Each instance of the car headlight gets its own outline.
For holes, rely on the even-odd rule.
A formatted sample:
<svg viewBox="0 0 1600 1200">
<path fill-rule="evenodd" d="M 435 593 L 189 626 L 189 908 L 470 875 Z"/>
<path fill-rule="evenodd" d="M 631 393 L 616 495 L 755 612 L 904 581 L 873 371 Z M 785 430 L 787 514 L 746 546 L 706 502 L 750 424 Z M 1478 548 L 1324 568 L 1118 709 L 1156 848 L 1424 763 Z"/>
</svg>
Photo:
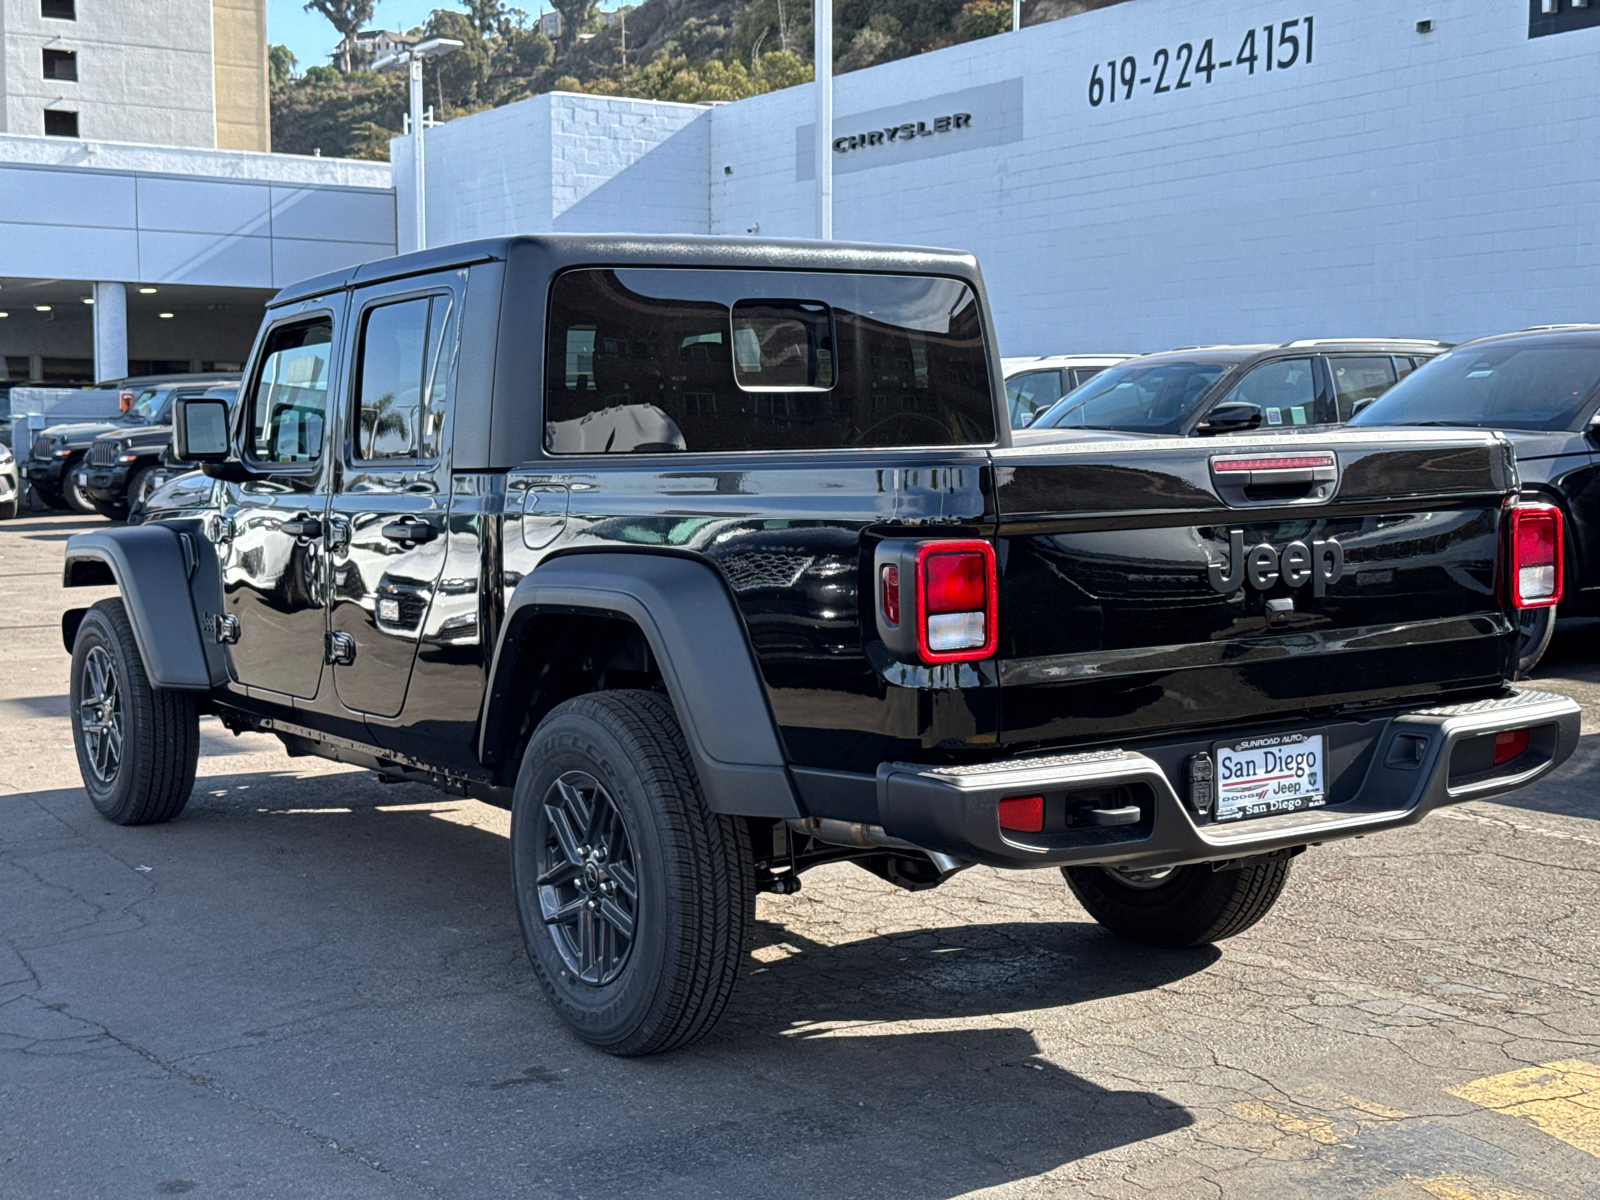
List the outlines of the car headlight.
<svg viewBox="0 0 1600 1200">
<path fill-rule="evenodd" d="M 0 464 L 9 464 L 13 459 L 13 454 L 9 447 L 0 442 Z"/>
</svg>

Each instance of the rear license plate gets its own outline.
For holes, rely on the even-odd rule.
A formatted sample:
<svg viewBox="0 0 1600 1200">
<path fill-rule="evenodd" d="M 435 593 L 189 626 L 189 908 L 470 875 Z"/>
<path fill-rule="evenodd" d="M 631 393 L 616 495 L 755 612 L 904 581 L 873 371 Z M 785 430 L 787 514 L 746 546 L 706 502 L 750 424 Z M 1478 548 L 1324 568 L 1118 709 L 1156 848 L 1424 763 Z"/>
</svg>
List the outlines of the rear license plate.
<svg viewBox="0 0 1600 1200">
<path fill-rule="evenodd" d="M 1265 736 L 1215 745 L 1217 792 L 1214 820 L 1222 822 L 1287 813 L 1323 806 L 1326 802 L 1325 753 L 1326 739 L 1322 733 Z"/>
</svg>

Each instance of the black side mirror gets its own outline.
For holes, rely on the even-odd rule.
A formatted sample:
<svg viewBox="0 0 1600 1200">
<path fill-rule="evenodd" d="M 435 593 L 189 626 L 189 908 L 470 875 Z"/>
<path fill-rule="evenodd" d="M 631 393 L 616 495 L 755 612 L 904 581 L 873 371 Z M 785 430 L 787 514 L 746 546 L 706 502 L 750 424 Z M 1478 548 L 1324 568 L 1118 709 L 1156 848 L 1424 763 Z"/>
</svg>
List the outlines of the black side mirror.
<svg viewBox="0 0 1600 1200">
<path fill-rule="evenodd" d="M 213 463 L 226 461 L 230 455 L 229 414 L 227 401 L 219 398 L 198 397 L 176 400 L 173 420 L 174 434 L 173 449 L 176 460 L 187 463 Z"/>
<path fill-rule="evenodd" d="M 1378 397 L 1372 396 L 1361 399 L 1352 406 L 1351 417 L 1358 415 L 1373 404 Z"/>
<path fill-rule="evenodd" d="M 1257 404 L 1239 401 L 1233 401 L 1216 405 L 1198 426 L 1196 431 L 1205 434 L 1240 432 L 1258 428 L 1262 422 L 1262 410 Z"/>
</svg>

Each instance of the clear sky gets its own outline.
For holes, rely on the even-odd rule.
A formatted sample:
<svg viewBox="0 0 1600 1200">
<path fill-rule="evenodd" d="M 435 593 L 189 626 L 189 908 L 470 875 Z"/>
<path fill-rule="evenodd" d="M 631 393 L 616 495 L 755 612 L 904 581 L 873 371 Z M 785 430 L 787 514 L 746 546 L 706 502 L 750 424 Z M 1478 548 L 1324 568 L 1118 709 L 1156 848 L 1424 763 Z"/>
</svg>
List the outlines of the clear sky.
<svg viewBox="0 0 1600 1200">
<path fill-rule="evenodd" d="M 318 13 L 304 11 L 304 0 L 267 0 L 268 43 L 287 45 L 297 58 L 300 71 L 312 65 L 326 64 L 339 39 L 329 22 Z M 464 5 L 444 0 L 377 0 L 372 23 L 374 27 L 403 30 L 423 24 L 433 10 L 443 8 L 464 9 Z M 533 17 L 552 8 L 548 0 L 511 0 L 507 7 L 521 7 Z M 616 8 L 622 0 L 601 0 L 599 7 L 604 10 Z"/>
</svg>

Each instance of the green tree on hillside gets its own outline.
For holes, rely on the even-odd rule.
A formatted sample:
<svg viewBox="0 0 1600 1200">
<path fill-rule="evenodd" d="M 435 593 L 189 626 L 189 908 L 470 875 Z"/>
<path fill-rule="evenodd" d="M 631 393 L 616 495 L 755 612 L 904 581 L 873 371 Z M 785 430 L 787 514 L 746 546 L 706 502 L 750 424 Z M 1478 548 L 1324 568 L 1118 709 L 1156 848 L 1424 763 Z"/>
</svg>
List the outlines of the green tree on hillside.
<svg viewBox="0 0 1600 1200">
<path fill-rule="evenodd" d="M 294 78 L 298 60 L 286 45 L 277 44 L 269 47 L 269 70 L 270 86 L 275 88 L 286 85 Z"/>
<path fill-rule="evenodd" d="M 349 73 L 350 64 L 348 48 L 352 37 L 371 21 L 377 0 L 309 0 L 303 6 L 305 11 L 318 13 L 324 16 L 341 36 L 341 53 L 340 70 Z"/>
<path fill-rule="evenodd" d="M 570 60 L 579 44 L 579 35 L 587 31 L 594 21 L 598 10 L 597 0 L 551 0 L 552 6 L 561 16 L 561 33 L 564 49 L 564 57 Z"/>
</svg>

